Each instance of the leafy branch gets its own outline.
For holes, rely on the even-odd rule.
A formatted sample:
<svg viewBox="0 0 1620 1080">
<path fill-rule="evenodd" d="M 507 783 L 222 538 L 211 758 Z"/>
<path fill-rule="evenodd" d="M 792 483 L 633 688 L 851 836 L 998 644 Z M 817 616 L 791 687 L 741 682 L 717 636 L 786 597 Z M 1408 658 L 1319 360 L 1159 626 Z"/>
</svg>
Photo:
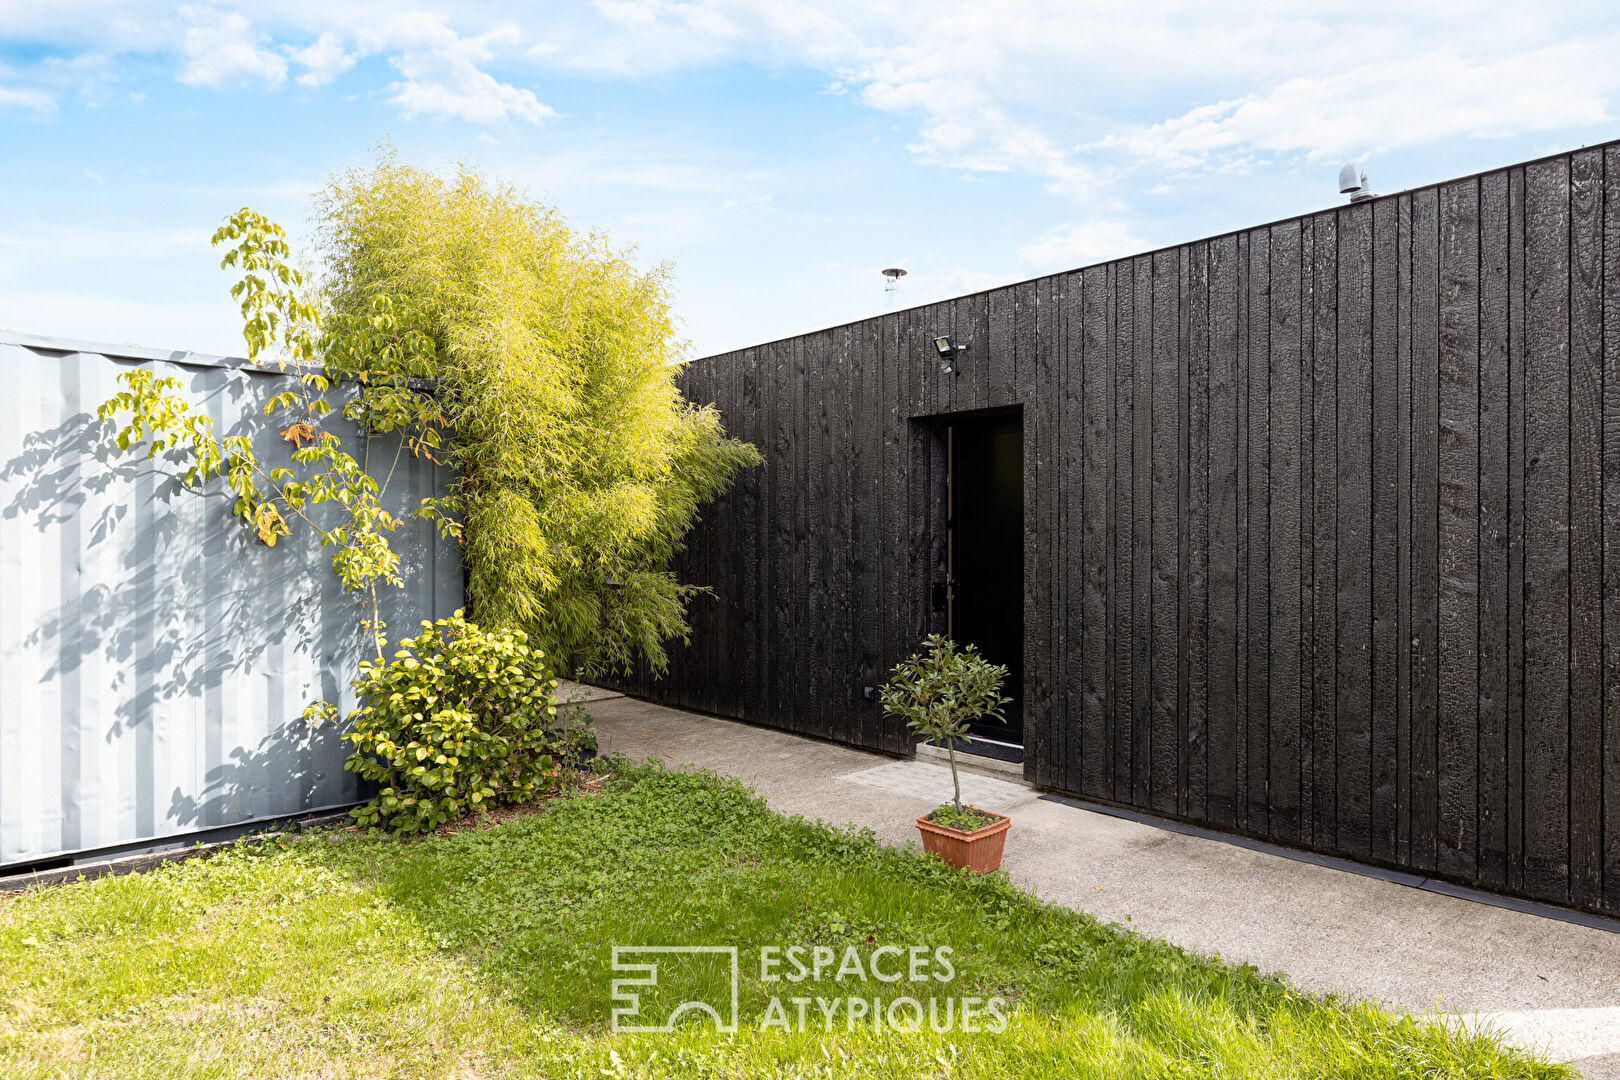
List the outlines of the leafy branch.
<svg viewBox="0 0 1620 1080">
<path fill-rule="evenodd" d="M 343 449 L 340 436 L 322 426 L 334 409 L 326 397 L 344 364 L 321 361 L 322 319 L 318 305 L 305 297 L 303 273 L 288 263 L 290 251 L 280 226 L 244 207 L 214 233 L 213 244 L 232 242 L 220 265 L 244 272 L 230 292 L 240 303 L 249 360 L 273 350 L 279 367 L 297 379 L 296 388 L 273 396 L 264 407 L 264 416 L 281 415 L 280 439 L 291 444 L 290 467 L 264 464 L 246 435 L 217 436 L 210 416 L 193 412 L 178 379 L 138 368 L 119 377 L 125 388 L 97 407 L 100 420 L 117 425 L 115 444 L 125 453 L 145 442 L 149 461 L 161 454 L 185 466 L 180 478 L 188 488 L 200 489 L 217 476 L 235 496 L 233 511 L 268 547 L 292 533 L 292 520 L 300 521 L 316 533 L 346 591 L 361 592 L 370 614 L 362 625 L 381 660 L 386 642 L 377 585 L 402 586 L 401 563 L 388 538 L 402 522 L 380 504 L 388 481 L 379 484 L 363 463 Z M 431 460 L 439 445 L 439 413 L 431 395 L 392 375 L 374 382 L 364 367 L 357 378 L 362 390 L 345 405 L 341 415 L 365 426 L 368 451 L 372 435 L 402 429 L 402 448 Z M 368 331 L 344 334 L 350 359 L 401 348 L 388 334 L 398 321 L 381 304 Z M 461 526 L 436 500 L 426 499 L 416 513 L 458 538 Z M 421 342 L 407 342 L 405 349 L 421 349 Z"/>
</svg>

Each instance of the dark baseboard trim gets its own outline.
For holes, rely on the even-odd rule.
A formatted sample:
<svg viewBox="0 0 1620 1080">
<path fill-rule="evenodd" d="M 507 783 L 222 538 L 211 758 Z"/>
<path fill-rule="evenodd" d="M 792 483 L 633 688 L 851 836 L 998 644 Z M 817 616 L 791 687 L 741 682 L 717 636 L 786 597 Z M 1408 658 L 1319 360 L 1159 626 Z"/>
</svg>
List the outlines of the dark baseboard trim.
<svg viewBox="0 0 1620 1080">
<path fill-rule="evenodd" d="M 186 833 L 93 849 L 86 849 L 0 866 L 0 892 L 19 890 L 37 884 L 49 884 L 133 872 L 166 862 L 210 853 L 240 838 L 254 834 L 294 832 L 347 822 L 350 809 L 362 805 L 362 801 L 323 807 Z"/>
<path fill-rule="evenodd" d="M 1025 756 L 1023 747 L 970 736 L 966 738 L 954 740 L 953 750 L 959 754 L 985 758 L 1006 762 L 1012 764 L 1022 764 Z M 928 745 L 943 749 L 947 746 L 943 740 L 926 740 Z"/>
</svg>

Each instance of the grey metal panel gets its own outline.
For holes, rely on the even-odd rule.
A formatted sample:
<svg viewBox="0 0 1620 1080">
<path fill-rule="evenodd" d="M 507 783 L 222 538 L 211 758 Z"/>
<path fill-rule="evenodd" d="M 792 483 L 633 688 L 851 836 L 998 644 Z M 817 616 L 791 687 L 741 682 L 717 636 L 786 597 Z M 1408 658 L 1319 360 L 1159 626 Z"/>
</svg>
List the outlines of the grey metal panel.
<svg viewBox="0 0 1620 1080">
<path fill-rule="evenodd" d="M 95 418 L 95 406 L 118 390 L 117 375 L 143 365 L 180 379 L 195 408 L 212 414 L 220 433 L 250 433 L 265 460 L 284 461 L 289 448 L 262 418 L 261 403 L 287 386 L 285 374 L 236 359 L 36 338 L 0 333 L 0 526 L 0 865 L 133 843 L 358 800 L 357 783 L 341 766 L 348 748 L 338 724 L 310 728 L 299 716 L 308 700 L 322 697 L 353 705 L 348 683 L 363 652 L 360 601 L 342 592 L 312 531 L 302 526 L 272 550 L 263 546 L 231 516 L 228 494 L 189 492 L 141 454 L 118 455 Z M 386 591 L 385 616 L 395 638 L 462 605 L 460 554 L 425 522 L 408 517 L 394 541 L 408 568 L 404 589 Z M 384 502 L 402 516 L 445 486 L 447 470 L 405 458 L 393 475 Z M 386 477 L 398 443 L 376 436 L 370 451 L 375 475 Z M 359 453 L 364 436 L 356 427 L 344 435 L 349 450 Z"/>
</svg>

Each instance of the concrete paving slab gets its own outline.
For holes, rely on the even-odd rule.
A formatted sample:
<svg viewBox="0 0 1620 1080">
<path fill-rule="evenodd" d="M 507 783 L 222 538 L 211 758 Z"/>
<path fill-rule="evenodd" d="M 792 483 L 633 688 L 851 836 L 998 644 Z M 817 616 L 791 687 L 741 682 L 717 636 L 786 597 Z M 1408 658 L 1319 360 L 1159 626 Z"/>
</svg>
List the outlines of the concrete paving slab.
<svg viewBox="0 0 1620 1080">
<path fill-rule="evenodd" d="M 607 700 L 624 696 L 620 692 L 588 684 L 560 679 L 554 697 L 558 703 L 591 702 Z"/>
<path fill-rule="evenodd" d="M 1168 939 L 1191 950 L 1253 964 L 1313 993 L 1333 992 L 1376 1000 L 1392 1007 L 1492 1023 L 1518 1043 L 1575 1063 L 1589 1080 L 1620 1080 L 1620 934 L 1488 905 L 1051 801 L 1021 783 L 988 775 L 963 774 L 963 799 L 1012 817 L 1004 865 L 1012 879 L 1041 897 Z M 602 750 L 708 768 L 744 780 L 780 812 L 870 828 L 885 842 L 900 845 L 917 840 L 914 820 L 950 795 L 949 770 L 929 760 L 902 760 L 620 697 L 592 703 Z"/>
</svg>

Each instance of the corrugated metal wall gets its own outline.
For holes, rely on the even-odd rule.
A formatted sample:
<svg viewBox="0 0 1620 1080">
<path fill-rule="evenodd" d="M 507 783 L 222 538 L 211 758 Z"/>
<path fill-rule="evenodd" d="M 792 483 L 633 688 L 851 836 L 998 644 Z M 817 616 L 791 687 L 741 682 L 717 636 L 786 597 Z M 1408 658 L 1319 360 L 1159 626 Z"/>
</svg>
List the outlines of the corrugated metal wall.
<svg viewBox="0 0 1620 1080">
<path fill-rule="evenodd" d="M 315 537 L 305 527 L 269 550 L 232 518 L 228 493 L 186 491 L 140 454 L 119 455 L 94 417 L 97 405 L 120 389 L 118 374 L 145 366 L 179 378 L 196 408 L 208 410 L 220 434 L 252 432 L 261 456 L 284 460 L 288 447 L 262 418 L 262 402 L 292 385 L 286 375 L 235 359 L 81 344 L 0 334 L 0 711 L 0 865 L 113 846 L 357 801 L 357 782 L 341 768 L 347 745 L 332 724 L 312 730 L 298 716 L 312 697 L 350 702 L 347 684 L 361 655 L 359 601 L 343 593 Z M 458 551 L 411 518 L 394 540 L 408 567 L 404 590 L 389 590 L 386 618 L 395 638 L 460 606 L 463 593 Z M 402 513 L 443 488 L 446 472 L 401 454 L 392 440 L 373 438 L 370 470 L 381 479 L 394 469 L 385 502 Z M 360 455 L 364 439 L 355 428 L 348 448 Z"/>
</svg>

